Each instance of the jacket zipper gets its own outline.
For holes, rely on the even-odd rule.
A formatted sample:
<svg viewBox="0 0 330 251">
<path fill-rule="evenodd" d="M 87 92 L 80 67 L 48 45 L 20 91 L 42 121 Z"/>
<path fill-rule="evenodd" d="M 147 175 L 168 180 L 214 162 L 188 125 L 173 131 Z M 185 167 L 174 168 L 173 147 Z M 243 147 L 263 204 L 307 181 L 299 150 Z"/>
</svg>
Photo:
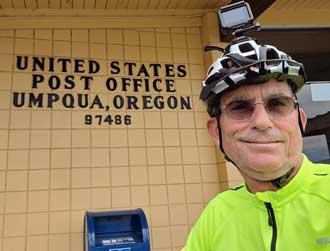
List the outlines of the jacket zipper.
<svg viewBox="0 0 330 251">
<path fill-rule="evenodd" d="M 273 231 L 272 234 L 272 239 L 270 249 L 270 251 L 276 251 L 277 232 L 277 228 L 274 211 L 272 207 L 271 203 L 265 202 L 265 205 L 267 209 L 268 217 L 268 222 L 269 226 L 271 226 Z"/>
</svg>

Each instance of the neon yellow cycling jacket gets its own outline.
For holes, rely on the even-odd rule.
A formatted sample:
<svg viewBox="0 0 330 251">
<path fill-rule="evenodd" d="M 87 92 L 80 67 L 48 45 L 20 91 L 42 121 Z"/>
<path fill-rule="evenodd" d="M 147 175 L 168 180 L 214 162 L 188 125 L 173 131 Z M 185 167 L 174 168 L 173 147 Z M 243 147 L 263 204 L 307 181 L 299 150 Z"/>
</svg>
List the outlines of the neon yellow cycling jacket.
<svg viewBox="0 0 330 251">
<path fill-rule="evenodd" d="M 182 251 L 262 251 L 266 250 L 273 251 L 330 251 L 330 166 L 323 164 L 315 164 L 311 162 L 304 156 L 303 164 L 296 176 L 283 188 L 275 192 L 268 191 L 252 194 L 243 186 L 224 192 L 215 197 L 208 205 L 194 226 Z"/>
</svg>

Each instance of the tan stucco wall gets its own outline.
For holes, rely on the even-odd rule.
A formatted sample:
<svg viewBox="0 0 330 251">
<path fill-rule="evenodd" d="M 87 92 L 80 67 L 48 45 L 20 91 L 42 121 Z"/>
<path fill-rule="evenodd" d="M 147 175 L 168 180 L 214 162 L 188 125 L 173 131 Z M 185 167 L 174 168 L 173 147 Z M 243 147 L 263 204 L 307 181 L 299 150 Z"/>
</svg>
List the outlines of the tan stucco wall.
<svg viewBox="0 0 330 251">
<path fill-rule="evenodd" d="M 125 28 L 127 21 L 115 23 L 116 27 L 95 28 L 99 23 L 90 22 L 86 28 L 87 19 L 79 26 L 79 22 L 74 22 L 70 28 L 40 27 L 46 24 L 27 18 L 30 28 L 8 23 L 8 28 L 3 22 L 0 34 L 0 251 L 21 250 L 31 251 L 82 250 L 83 240 L 83 216 L 85 211 L 112 210 L 142 207 L 146 213 L 151 233 L 152 251 L 180 250 L 191 227 L 208 201 L 227 186 L 238 182 L 237 174 L 227 171 L 224 160 L 209 138 L 206 128 L 207 115 L 204 107 L 199 101 L 199 94 L 206 67 L 204 60 L 208 62 L 210 55 L 203 56 L 202 48 L 207 43 L 218 43 L 217 38 L 216 14 L 206 14 L 184 23 L 166 27 L 158 18 L 156 23 L 149 20 L 134 18 L 136 27 Z M 150 92 L 151 97 L 160 96 L 190 97 L 192 109 L 169 109 L 114 109 L 110 106 L 110 112 L 100 109 L 66 108 L 60 103 L 51 108 L 43 107 L 13 107 L 13 93 L 54 93 L 60 95 L 81 93 L 93 96 L 97 95 L 108 104 L 115 95 L 142 97 L 146 91 L 109 92 L 104 85 L 109 75 L 111 61 L 119 61 L 121 68 L 124 62 L 134 62 L 138 65 L 156 63 L 161 65 L 160 79 L 172 79 L 174 92 Z M 17 56 L 27 56 L 31 63 L 32 57 L 82 59 L 86 68 L 87 59 L 99 62 L 102 69 L 97 73 L 72 73 L 72 67 L 64 73 L 59 66 L 53 71 L 33 71 L 30 64 L 24 71 L 17 68 Z M 109 114 L 122 116 L 131 115 L 132 125 L 100 124 L 84 125 L 84 117 L 89 114 L 105 116 Z M 74 75 L 76 86 L 72 89 L 65 89 L 64 85 L 53 91 L 49 86 L 47 80 L 51 75 L 58 76 L 62 82 L 67 75 Z M 83 75 L 93 76 L 90 90 L 84 90 L 83 84 L 78 78 Z M 39 88 L 32 88 L 32 74 L 39 74 L 45 77 L 45 82 L 39 84 Z M 166 64 L 174 65 L 175 77 L 165 77 L 163 71 Z M 176 67 L 184 64 L 187 76 L 178 76 Z M 130 76 L 124 73 L 114 77 L 118 79 L 125 77 L 151 79 L 156 77 Z M 51 25 L 62 26 L 64 21 L 53 19 Z M 163 18 L 165 23 L 170 18 Z"/>
<path fill-rule="evenodd" d="M 323 26 L 330 26 L 330 5 L 328 1 L 314 0 L 294 1 L 296 0 L 277 0 L 265 11 L 258 17 L 258 21 L 260 22 L 262 26 Z"/>
</svg>

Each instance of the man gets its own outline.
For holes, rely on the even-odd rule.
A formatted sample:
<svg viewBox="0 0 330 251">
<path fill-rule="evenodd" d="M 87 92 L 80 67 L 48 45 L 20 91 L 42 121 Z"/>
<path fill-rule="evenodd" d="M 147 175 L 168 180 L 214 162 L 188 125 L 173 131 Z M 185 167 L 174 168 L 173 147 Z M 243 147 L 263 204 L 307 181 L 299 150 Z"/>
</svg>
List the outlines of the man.
<svg viewBox="0 0 330 251">
<path fill-rule="evenodd" d="M 330 169 L 328 165 L 311 163 L 302 153 L 302 136 L 307 120 L 305 112 L 300 108 L 295 94 L 304 84 L 306 79 L 303 66 L 273 46 L 257 44 L 253 39 L 245 38 L 229 45 L 225 50 L 224 55 L 216 60 L 210 68 L 200 97 L 208 106 L 208 111 L 211 117 L 207 124 L 211 137 L 224 154 L 226 159 L 236 166 L 244 179 L 244 185 L 224 192 L 215 197 L 207 206 L 191 231 L 183 251 L 254 251 L 269 250 L 274 251 L 303 250 L 307 251 L 330 250 Z"/>
</svg>

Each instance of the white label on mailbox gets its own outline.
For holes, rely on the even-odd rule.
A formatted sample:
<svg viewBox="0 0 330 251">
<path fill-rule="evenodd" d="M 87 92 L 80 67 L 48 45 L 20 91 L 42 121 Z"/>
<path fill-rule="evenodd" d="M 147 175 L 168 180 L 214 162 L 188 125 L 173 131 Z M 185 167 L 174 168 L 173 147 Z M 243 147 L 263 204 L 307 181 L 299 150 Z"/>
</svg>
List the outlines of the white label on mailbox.
<svg viewBox="0 0 330 251">
<path fill-rule="evenodd" d="M 102 244 L 103 246 L 114 245 L 124 244 L 135 243 L 134 238 L 128 236 L 126 237 L 119 237 L 106 240 L 102 240 Z"/>
<path fill-rule="evenodd" d="M 131 251 L 131 248 L 117 248 L 115 249 L 110 249 L 107 251 Z"/>
</svg>

